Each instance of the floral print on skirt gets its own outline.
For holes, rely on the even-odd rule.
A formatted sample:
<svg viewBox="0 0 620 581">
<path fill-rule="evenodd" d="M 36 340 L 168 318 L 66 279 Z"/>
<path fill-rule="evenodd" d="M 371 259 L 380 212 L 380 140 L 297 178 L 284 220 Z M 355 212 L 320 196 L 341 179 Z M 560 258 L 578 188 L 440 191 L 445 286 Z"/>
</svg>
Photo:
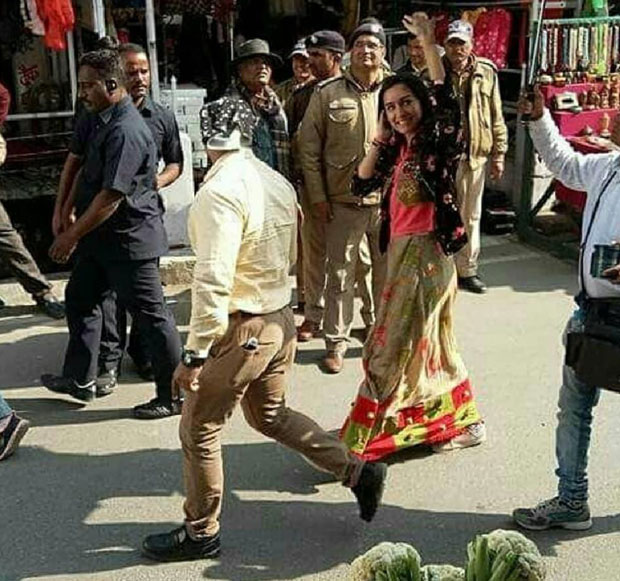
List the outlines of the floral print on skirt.
<svg viewBox="0 0 620 581">
<path fill-rule="evenodd" d="M 452 259 L 443 253 L 434 234 L 393 237 L 388 248 L 388 268 L 386 281 L 379 305 L 376 323 L 364 347 L 363 360 L 365 376 L 351 411 L 341 431 L 341 437 L 351 451 L 368 460 L 375 460 L 401 449 L 422 443 L 431 444 L 447 441 L 460 434 L 467 426 L 481 421 L 474 399 L 466 368 L 458 351 L 453 331 L 453 309 L 457 286 L 456 270 Z"/>
</svg>

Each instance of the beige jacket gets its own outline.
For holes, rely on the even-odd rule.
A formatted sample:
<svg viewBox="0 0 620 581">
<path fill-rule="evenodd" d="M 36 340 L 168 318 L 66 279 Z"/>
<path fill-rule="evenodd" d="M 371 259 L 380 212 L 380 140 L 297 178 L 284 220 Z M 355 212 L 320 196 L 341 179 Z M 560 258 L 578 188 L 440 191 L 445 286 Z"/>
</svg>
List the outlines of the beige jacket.
<svg viewBox="0 0 620 581">
<path fill-rule="evenodd" d="M 240 311 L 253 314 L 267 314 L 278 310 L 289 304 L 291 291 L 289 277 L 290 268 L 296 262 L 297 220 L 296 194 L 290 183 L 277 172 L 256 158 L 250 149 L 226 154 L 216 161 L 208 173 L 191 207 L 188 225 L 190 239 L 196 258 L 192 288 L 192 304 L 189 331 L 186 347 L 206 357 L 213 343 L 219 340 L 227 331 L 229 314 Z"/>
<path fill-rule="evenodd" d="M 298 153 L 303 175 L 307 201 L 311 204 L 328 201 L 334 203 L 376 205 L 381 200 L 378 192 L 362 199 L 351 195 L 351 183 L 354 172 L 366 154 L 375 131 L 378 114 L 378 95 L 382 78 L 371 90 L 366 91 L 359 85 L 348 70 L 341 76 L 326 80 L 318 84 L 308 106 L 298 132 Z"/>
<path fill-rule="evenodd" d="M 473 70 L 471 76 L 471 82 L 459 82 L 459 78 L 454 72 L 450 72 L 454 87 L 458 90 L 461 97 L 461 108 L 467 107 L 466 128 L 469 164 L 473 170 L 482 166 L 490 156 L 494 159 L 503 159 L 508 148 L 508 137 L 507 128 L 504 120 L 496 67 L 491 61 L 477 57 L 473 57 Z M 450 71 L 449 63 L 444 57 L 444 66 Z M 463 92 L 469 86 L 469 95 Z"/>
</svg>

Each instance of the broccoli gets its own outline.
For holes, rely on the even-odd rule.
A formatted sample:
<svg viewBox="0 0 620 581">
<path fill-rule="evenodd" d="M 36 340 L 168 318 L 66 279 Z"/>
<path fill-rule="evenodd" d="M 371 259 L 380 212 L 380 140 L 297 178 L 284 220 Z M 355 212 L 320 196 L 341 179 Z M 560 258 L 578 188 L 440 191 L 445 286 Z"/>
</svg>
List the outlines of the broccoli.
<svg viewBox="0 0 620 581">
<path fill-rule="evenodd" d="M 411 546 L 405 543 L 396 543 L 382 542 L 372 548 L 364 554 L 358 557 L 353 561 L 350 576 L 350 581 L 421 581 L 420 572 L 420 557 L 417 551 Z"/>
<path fill-rule="evenodd" d="M 421 576 L 422 581 L 465 581 L 465 571 L 461 568 L 446 564 L 442 565 L 425 565 L 421 570 L 422 578 Z"/>
</svg>

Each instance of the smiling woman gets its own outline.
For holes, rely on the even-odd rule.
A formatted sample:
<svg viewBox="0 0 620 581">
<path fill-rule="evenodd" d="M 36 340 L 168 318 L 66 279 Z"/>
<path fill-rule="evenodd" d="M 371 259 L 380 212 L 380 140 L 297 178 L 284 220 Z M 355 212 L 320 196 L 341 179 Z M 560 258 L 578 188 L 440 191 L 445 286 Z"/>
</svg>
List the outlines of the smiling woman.
<svg viewBox="0 0 620 581">
<path fill-rule="evenodd" d="M 432 86 L 411 74 L 398 74 L 385 80 L 379 96 L 381 114 L 371 148 L 359 167 L 354 180 L 354 191 L 361 196 L 382 187 L 384 221 L 382 231 L 383 250 L 387 249 L 388 270 L 375 324 L 365 344 L 363 353 L 365 378 L 340 435 L 352 451 L 368 460 L 376 460 L 403 448 L 423 443 L 433 445 L 438 452 L 477 445 L 486 439 L 485 429 L 475 403 L 466 368 L 456 346 L 452 325 L 452 312 L 456 291 L 456 272 L 451 255 L 462 247 L 467 238 L 455 203 L 455 172 L 462 150 L 459 102 L 449 83 L 443 83 L 444 75 L 431 35 L 425 34 L 423 26 L 415 26 L 416 32 L 424 47 L 431 74 Z"/>
</svg>

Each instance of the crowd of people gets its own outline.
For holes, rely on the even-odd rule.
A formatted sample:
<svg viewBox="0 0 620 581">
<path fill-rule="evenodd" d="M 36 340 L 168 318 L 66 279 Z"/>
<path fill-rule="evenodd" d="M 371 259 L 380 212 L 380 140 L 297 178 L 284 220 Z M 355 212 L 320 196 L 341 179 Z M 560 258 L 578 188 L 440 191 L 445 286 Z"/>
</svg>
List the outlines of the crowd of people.
<svg viewBox="0 0 620 581">
<path fill-rule="evenodd" d="M 221 98 L 206 105 L 201 112 L 202 135 L 211 164 L 189 215 L 189 235 L 196 258 L 189 332 L 184 347 L 163 295 L 158 266 L 167 249 L 163 220 L 162 189 L 177 178 L 184 164 L 174 115 L 148 98 L 149 72 L 145 50 L 135 45 L 102 48 L 81 57 L 78 77 L 81 105 L 54 212 L 52 258 L 62 263 L 76 256 L 64 299 L 70 336 L 61 375 L 43 375 L 42 382 L 49 389 L 87 402 L 113 393 L 126 340 L 126 310 L 132 317 L 130 352 L 142 376 L 156 381 L 156 398 L 132 410 L 137 419 L 156 419 L 179 414 L 185 488 L 184 523 L 172 531 L 147 537 L 142 546 L 147 557 L 162 561 L 208 558 L 219 554 L 223 477 L 220 432 L 238 403 L 251 427 L 293 449 L 351 489 L 363 519 L 371 522 L 380 504 L 387 474 L 386 457 L 403 448 L 427 443 L 438 453 L 480 445 L 487 436 L 466 367 L 454 339 L 453 312 L 457 288 L 483 294 L 486 288 L 478 273 L 480 212 L 485 176 L 502 177 L 507 139 L 495 66 L 472 53 L 472 24 L 458 19 L 450 25 L 443 54 L 435 44 L 432 21 L 419 12 L 402 21 L 409 35 L 410 62 L 394 74 L 385 66 L 386 34 L 374 18 L 361 22 L 348 41 L 349 61 L 343 71 L 347 44 L 337 31 L 315 31 L 292 50 L 294 78 L 273 90 L 272 73 L 282 62 L 263 39 L 248 40 L 237 48 L 232 84 Z M 591 523 L 587 500 L 586 466 L 592 410 L 599 393 L 565 366 L 558 429 L 559 495 L 532 508 L 515 510 L 514 519 L 522 527 L 586 529 Z M 314 420 L 285 405 L 297 344 L 325 335 L 325 371 L 340 373 L 351 334 L 356 292 L 362 297 L 366 333 L 363 351 L 363 380 L 338 438 L 324 431 Z M 616 174 L 617 152 L 594 159 L 574 153 L 559 136 L 537 93 L 533 103 L 523 97 L 519 108 L 532 115 L 532 138 L 549 167 L 564 181 L 598 193 L 598 203 Z M 582 274 L 582 306 L 569 325 L 579 325 L 593 298 L 619 297 L 620 266 L 606 270 L 604 282 Z M 28 426 L 0 401 L 0 459 L 14 451 Z M 588 229 L 588 247 L 618 232 L 608 215 L 589 202 L 586 215 L 597 227 Z M 299 307 L 305 313 L 302 325 L 295 329 L 288 274 L 297 265 Z"/>
</svg>

